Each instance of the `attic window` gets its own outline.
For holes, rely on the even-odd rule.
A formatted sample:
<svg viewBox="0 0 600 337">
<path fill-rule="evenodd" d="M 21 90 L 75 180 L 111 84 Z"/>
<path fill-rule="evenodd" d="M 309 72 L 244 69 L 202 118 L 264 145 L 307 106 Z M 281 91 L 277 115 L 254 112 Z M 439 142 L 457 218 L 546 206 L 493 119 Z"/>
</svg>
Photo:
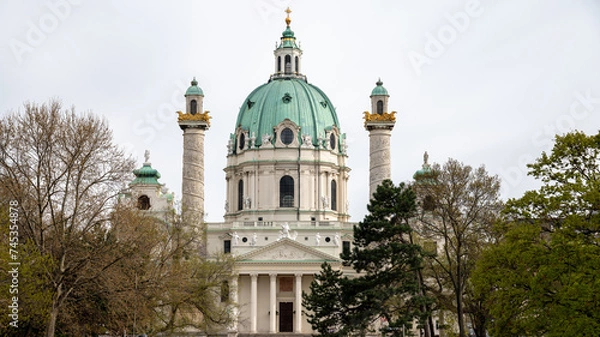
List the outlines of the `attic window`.
<svg viewBox="0 0 600 337">
<path fill-rule="evenodd" d="M 292 143 L 294 138 L 294 133 L 291 129 L 286 127 L 281 132 L 281 140 L 283 144 L 288 145 Z"/>
</svg>

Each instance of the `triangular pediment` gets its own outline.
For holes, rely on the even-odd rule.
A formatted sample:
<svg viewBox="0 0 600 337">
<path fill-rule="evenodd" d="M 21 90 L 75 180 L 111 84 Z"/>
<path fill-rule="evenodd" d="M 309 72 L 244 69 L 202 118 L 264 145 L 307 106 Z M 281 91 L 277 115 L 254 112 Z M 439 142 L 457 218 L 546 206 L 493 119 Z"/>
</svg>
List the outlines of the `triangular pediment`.
<svg viewBox="0 0 600 337">
<path fill-rule="evenodd" d="M 238 257 L 240 262 L 257 262 L 261 261 L 280 262 L 299 262 L 332 261 L 338 261 L 339 259 L 333 256 L 302 244 L 287 238 L 283 238 L 283 239 L 252 251 Z"/>
</svg>

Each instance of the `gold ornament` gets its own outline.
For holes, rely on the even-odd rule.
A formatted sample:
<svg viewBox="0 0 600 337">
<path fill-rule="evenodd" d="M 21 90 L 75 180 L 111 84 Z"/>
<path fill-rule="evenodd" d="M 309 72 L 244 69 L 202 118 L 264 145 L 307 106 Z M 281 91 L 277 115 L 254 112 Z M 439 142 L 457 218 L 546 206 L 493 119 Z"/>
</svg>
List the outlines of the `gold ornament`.
<svg viewBox="0 0 600 337">
<path fill-rule="evenodd" d="M 390 113 L 385 113 L 381 114 L 373 113 L 372 114 L 367 111 L 364 112 L 364 117 L 365 123 L 368 122 L 395 122 L 396 120 L 396 116 L 395 118 L 396 113 L 397 112 L 393 111 Z"/>
<path fill-rule="evenodd" d="M 206 112 L 202 113 L 194 114 L 196 115 L 183 113 L 181 111 L 177 111 L 178 117 L 178 121 L 201 121 L 206 122 L 209 126 L 210 124 L 210 119 L 213 118 L 209 115 L 209 111 L 204 111 Z"/>
</svg>

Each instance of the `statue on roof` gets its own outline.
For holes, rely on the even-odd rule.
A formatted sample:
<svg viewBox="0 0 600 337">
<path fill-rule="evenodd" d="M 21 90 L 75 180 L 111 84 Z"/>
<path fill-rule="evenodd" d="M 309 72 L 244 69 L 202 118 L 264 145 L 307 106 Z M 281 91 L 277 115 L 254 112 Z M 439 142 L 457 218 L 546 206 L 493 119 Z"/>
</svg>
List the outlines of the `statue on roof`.
<svg viewBox="0 0 600 337">
<path fill-rule="evenodd" d="M 149 150 L 145 150 L 144 155 L 144 159 L 147 164 L 149 162 L 150 154 Z"/>
</svg>

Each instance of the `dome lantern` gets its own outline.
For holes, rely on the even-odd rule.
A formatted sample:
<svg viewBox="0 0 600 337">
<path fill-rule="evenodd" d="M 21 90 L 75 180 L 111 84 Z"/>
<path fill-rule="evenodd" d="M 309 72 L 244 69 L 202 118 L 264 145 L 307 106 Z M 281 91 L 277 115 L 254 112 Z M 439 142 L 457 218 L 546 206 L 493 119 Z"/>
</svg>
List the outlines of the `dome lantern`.
<svg viewBox="0 0 600 337">
<path fill-rule="evenodd" d="M 288 7 L 286 10 L 287 16 L 285 20 L 286 24 L 286 28 L 283 32 L 279 43 L 274 51 L 275 61 L 274 73 L 271 77 L 271 79 L 278 78 L 298 78 L 306 80 L 306 77 L 301 72 L 301 61 L 302 51 L 296 43 L 295 35 L 290 26 L 291 22 L 290 15 L 291 11 Z"/>
</svg>

